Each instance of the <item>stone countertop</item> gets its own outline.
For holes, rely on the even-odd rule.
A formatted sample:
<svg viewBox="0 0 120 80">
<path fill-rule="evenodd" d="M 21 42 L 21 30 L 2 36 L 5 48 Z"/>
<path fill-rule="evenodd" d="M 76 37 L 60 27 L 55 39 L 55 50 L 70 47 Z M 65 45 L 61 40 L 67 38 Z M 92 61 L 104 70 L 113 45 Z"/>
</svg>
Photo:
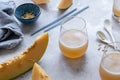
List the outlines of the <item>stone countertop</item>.
<svg viewBox="0 0 120 80">
<path fill-rule="evenodd" d="M 89 43 L 88 48 L 85 55 L 82 57 L 78 59 L 69 59 L 64 57 L 59 49 L 58 41 L 59 37 L 60 26 L 58 26 L 55 28 L 49 31 L 49 35 L 50 41 L 49 39 L 49 44 L 46 51 L 44 57 L 43 55 L 42 59 L 37 63 L 40 64 L 47 73 L 51 76 L 52 80 L 100 80 L 99 71 L 99 67 L 102 54 L 98 50 L 98 44 L 101 43 L 97 40 L 96 33 L 98 30 L 102 30 L 107 36 L 109 38 L 107 34 L 104 29 L 103 21 L 106 19 L 110 19 L 112 21 L 113 25 L 113 33 L 115 37 L 115 40 L 118 41 L 120 40 L 119 29 L 120 31 L 120 26 L 112 17 L 112 10 L 113 0 L 74 0 L 73 4 L 69 9 L 64 11 L 60 11 L 57 7 L 60 1 L 61 0 L 50 0 L 50 2 L 48 4 L 44 5 L 38 5 L 41 7 L 42 11 L 42 12 L 38 20 L 35 24 L 29 25 L 24 25 L 19 22 L 18 22 L 21 26 L 22 27 L 22 31 L 24 34 L 24 39 L 22 43 L 17 47 L 15 49 L 9 50 L 0 49 L 0 62 L 4 62 L 4 61 L 9 59 L 19 54 L 23 51 L 29 46 L 33 43 L 36 37 L 43 33 L 43 31 L 40 32 L 33 36 L 30 36 L 31 33 L 40 28 L 46 25 L 54 20 L 66 12 L 75 7 L 81 7 L 87 5 L 89 5 L 89 9 L 77 15 L 85 19 L 87 23 L 87 27 Z M 31 70 L 27 72 L 20 76 L 13 80 L 31 80 L 31 74 L 32 74 Z M 16 5 L 17 6 L 23 3 L 29 2 L 33 2 L 30 0 L 12 0 L 15 1 Z M 5 1 L 10 1 L 8 0 L 2 0 Z"/>
</svg>

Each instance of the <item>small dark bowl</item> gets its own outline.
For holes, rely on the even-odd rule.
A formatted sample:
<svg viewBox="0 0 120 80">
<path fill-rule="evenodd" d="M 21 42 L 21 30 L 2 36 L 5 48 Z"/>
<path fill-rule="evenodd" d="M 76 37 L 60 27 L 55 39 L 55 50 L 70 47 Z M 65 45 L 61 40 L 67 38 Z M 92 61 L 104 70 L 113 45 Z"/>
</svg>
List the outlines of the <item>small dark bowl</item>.
<svg viewBox="0 0 120 80">
<path fill-rule="evenodd" d="M 30 24 L 36 22 L 36 21 L 39 17 L 41 13 L 41 10 L 39 6 L 35 4 L 31 3 L 27 3 L 20 5 L 16 8 L 15 13 L 15 17 L 21 22 L 25 24 Z M 35 17 L 29 19 L 25 19 L 21 17 L 26 13 L 30 13 L 34 14 Z"/>
</svg>

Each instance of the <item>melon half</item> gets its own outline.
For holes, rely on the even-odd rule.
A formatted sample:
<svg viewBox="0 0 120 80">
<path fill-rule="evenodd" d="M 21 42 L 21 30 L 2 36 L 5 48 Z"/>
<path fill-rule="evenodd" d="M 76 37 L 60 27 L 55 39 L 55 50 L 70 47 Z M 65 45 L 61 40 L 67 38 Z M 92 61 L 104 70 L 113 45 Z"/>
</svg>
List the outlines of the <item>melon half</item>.
<svg viewBox="0 0 120 80">
<path fill-rule="evenodd" d="M 73 1 L 71 0 L 61 0 L 58 7 L 60 9 L 66 9 L 70 7 L 72 5 Z"/>
<path fill-rule="evenodd" d="M 14 58 L 7 61 L 1 64 L 0 65 L 0 80 L 10 80 L 16 77 L 32 68 L 35 62 L 38 62 L 42 57 L 47 47 L 48 43 L 48 33 L 45 33 L 43 34 L 35 40 L 35 41 L 32 46 L 31 46 L 19 55 L 15 57 Z"/>
<path fill-rule="evenodd" d="M 33 67 L 32 74 L 32 80 L 51 80 L 51 78 L 49 76 L 43 69 L 39 64 L 35 63 Z"/>
<path fill-rule="evenodd" d="M 34 3 L 39 4 L 44 4 L 49 2 L 49 0 L 33 0 Z"/>
</svg>

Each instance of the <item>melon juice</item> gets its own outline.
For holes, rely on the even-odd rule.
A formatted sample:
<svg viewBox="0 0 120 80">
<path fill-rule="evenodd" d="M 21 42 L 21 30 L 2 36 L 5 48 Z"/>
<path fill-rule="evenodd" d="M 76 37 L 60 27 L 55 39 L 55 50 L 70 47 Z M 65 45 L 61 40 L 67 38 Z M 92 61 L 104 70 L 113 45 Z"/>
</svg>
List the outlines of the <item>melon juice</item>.
<svg viewBox="0 0 120 80">
<path fill-rule="evenodd" d="M 59 46 L 64 56 L 71 58 L 78 58 L 84 55 L 86 50 L 88 46 L 88 44 L 87 35 L 79 30 L 71 29 L 72 30 L 67 30 L 62 33 L 61 33 L 59 41 Z"/>
<path fill-rule="evenodd" d="M 101 80 L 120 80 L 120 53 L 112 53 L 110 54 L 109 54 L 103 58 L 101 63 L 99 73 L 100 71 Z"/>
</svg>

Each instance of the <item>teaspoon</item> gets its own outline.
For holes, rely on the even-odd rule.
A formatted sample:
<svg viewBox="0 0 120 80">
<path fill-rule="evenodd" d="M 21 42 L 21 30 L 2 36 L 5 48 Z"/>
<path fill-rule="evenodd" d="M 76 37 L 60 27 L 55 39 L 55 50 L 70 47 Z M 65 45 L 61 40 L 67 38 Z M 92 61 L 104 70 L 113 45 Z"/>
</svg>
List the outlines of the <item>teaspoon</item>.
<svg viewBox="0 0 120 80">
<path fill-rule="evenodd" d="M 104 43 L 108 44 L 108 45 L 112 46 L 114 45 L 110 44 L 110 42 L 102 31 L 97 31 L 97 34 L 96 34 L 99 40 L 103 42 Z"/>
</svg>

